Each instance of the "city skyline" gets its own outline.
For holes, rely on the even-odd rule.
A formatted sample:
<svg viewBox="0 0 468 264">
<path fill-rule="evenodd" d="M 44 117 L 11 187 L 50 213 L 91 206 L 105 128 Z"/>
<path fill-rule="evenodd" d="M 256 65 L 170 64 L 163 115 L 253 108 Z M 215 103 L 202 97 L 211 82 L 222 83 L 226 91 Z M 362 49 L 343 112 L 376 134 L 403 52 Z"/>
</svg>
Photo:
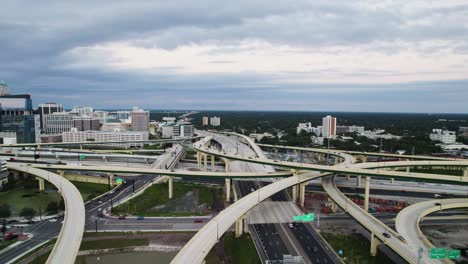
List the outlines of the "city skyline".
<svg viewBox="0 0 468 264">
<path fill-rule="evenodd" d="M 123 109 L 137 105 L 145 109 L 326 111 L 369 112 L 465 113 L 468 95 L 468 28 L 467 1 L 434 2 L 418 1 L 398 1 L 373 3 L 365 1 L 349 3 L 345 1 L 280 3 L 243 1 L 230 4 L 205 1 L 194 6 L 192 2 L 178 1 L 163 3 L 132 2 L 132 4 L 103 2 L 58 3 L 53 1 L 42 3 L 25 3 L 18 1 L 5 1 L 3 6 L 6 11 L 0 21 L 0 33 L 9 37 L 0 43 L 2 64 L 0 68 L 0 78 L 7 83 L 14 94 L 31 93 L 35 105 L 46 102 L 62 103 L 67 109 L 77 105 L 92 105 L 102 109 Z M 213 8 L 218 11 L 210 15 Z"/>
</svg>

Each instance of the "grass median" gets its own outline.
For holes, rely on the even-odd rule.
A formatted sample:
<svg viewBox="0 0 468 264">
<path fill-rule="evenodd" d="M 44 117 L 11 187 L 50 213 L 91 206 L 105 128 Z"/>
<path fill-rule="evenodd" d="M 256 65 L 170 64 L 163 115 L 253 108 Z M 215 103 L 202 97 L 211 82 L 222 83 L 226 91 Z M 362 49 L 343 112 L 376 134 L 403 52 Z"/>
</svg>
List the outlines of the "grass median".
<svg viewBox="0 0 468 264">
<path fill-rule="evenodd" d="M 79 191 L 81 193 L 82 197 L 85 202 L 94 198 L 108 191 L 109 189 L 108 185 L 106 184 L 100 184 L 94 183 L 82 182 L 72 181 L 72 182 Z"/>
<path fill-rule="evenodd" d="M 197 211 L 188 211 L 184 212 L 178 211 L 171 211 L 155 210 L 156 207 L 165 205 L 182 197 L 190 191 L 198 191 L 199 204 L 206 204 L 209 209 L 213 203 L 214 197 L 217 197 L 222 194 L 222 190 L 218 188 L 188 183 L 174 182 L 173 187 L 173 198 L 169 199 L 168 196 L 168 188 L 167 184 L 157 184 L 152 186 L 145 190 L 145 192 L 137 197 L 122 204 L 112 209 L 113 214 L 118 215 L 150 216 L 179 216 L 202 215 L 208 214 L 207 212 Z"/>
</svg>

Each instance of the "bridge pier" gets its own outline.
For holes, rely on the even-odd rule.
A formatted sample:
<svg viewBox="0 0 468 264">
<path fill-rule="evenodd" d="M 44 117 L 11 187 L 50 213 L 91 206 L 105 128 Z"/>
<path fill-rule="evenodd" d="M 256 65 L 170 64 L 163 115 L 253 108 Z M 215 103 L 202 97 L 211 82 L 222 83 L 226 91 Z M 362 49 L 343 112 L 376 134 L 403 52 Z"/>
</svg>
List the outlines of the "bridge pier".
<svg viewBox="0 0 468 264">
<path fill-rule="evenodd" d="M 394 184 L 394 178 L 391 178 L 391 184 Z"/>
<path fill-rule="evenodd" d="M 301 183 L 303 184 L 299 184 L 299 202 L 301 207 L 304 207 L 305 197 L 305 191 L 307 183 Z"/>
<path fill-rule="evenodd" d="M 225 163 L 225 170 L 226 172 L 230 172 L 230 170 L 231 160 L 227 159 L 224 159 Z"/>
<path fill-rule="evenodd" d="M 229 202 L 230 200 L 230 194 L 231 184 L 231 180 L 230 178 L 226 178 L 225 181 L 225 187 L 226 201 Z"/>
<path fill-rule="evenodd" d="M 406 173 L 409 173 L 410 171 L 410 167 L 406 167 Z"/>
<path fill-rule="evenodd" d="M 12 173 L 13 179 L 18 180 L 20 176 L 20 172 L 16 171 L 9 171 Z"/>
<path fill-rule="evenodd" d="M 114 185 L 114 174 L 112 173 L 108 173 L 109 181 L 109 186 L 111 189 Z"/>
<path fill-rule="evenodd" d="M 44 179 L 37 177 L 35 178 L 38 180 L 39 184 L 39 189 L 40 191 L 44 191 L 45 189 L 45 184 Z"/>
<path fill-rule="evenodd" d="M 65 176 L 65 172 L 62 170 L 58 170 L 57 172 L 60 176 L 64 177 Z"/>
<path fill-rule="evenodd" d="M 466 177 L 468 177 L 468 168 L 465 168 L 463 172 L 463 176 Z"/>
<path fill-rule="evenodd" d="M 169 199 L 173 198 L 173 178 L 174 177 L 170 176 L 168 178 L 168 193 L 169 195 L 168 194 Z"/>
<path fill-rule="evenodd" d="M 200 155 L 201 157 L 201 153 L 197 151 L 196 153 L 197 165 L 199 170 L 201 167 L 201 159 Z"/>
<path fill-rule="evenodd" d="M 370 184 L 370 178 L 372 177 L 367 176 L 365 179 L 365 192 L 364 209 L 367 213 L 368 212 L 369 204 L 369 200 Z"/>
<path fill-rule="evenodd" d="M 350 178 L 350 174 L 347 174 L 346 176 L 346 180 L 349 181 L 351 177 Z"/>
<path fill-rule="evenodd" d="M 204 171 L 207 171 L 208 163 L 208 156 L 207 154 L 203 154 L 203 167 Z"/>
<path fill-rule="evenodd" d="M 211 171 L 214 172 L 215 170 L 215 156 L 213 155 L 211 155 Z"/>
<path fill-rule="evenodd" d="M 370 254 L 375 257 L 377 254 L 377 248 L 381 243 L 381 241 L 377 238 L 373 232 L 371 234 L 371 241 Z"/>
<path fill-rule="evenodd" d="M 294 203 L 297 203 L 298 189 L 298 185 L 293 185 L 292 188 L 292 197 L 293 195 L 292 199 Z"/>
<path fill-rule="evenodd" d="M 361 176 L 359 175 L 357 176 L 356 177 L 356 185 L 357 187 L 361 187 Z"/>
<path fill-rule="evenodd" d="M 238 238 L 243 235 L 244 229 L 244 216 L 242 216 L 242 217 L 238 219 L 235 223 L 235 237 Z"/>
</svg>

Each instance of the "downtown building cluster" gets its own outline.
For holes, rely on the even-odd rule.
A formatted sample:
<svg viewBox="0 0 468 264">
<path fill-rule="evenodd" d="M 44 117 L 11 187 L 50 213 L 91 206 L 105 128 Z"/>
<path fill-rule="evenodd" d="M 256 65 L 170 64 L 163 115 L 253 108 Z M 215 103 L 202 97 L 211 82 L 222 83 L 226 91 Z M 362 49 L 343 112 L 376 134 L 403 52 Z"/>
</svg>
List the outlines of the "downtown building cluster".
<svg viewBox="0 0 468 264">
<path fill-rule="evenodd" d="M 115 143 L 110 145 L 123 145 L 127 147 L 142 147 L 144 143 L 130 143 L 125 141 L 144 141 L 149 139 L 150 134 L 156 137 L 161 135 L 164 127 L 170 127 L 171 133 L 163 136 L 167 137 L 188 137 L 193 136 L 193 127 L 187 119 L 176 122 L 162 122 L 150 121 L 150 112 L 135 107 L 130 111 L 95 111 L 91 106 L 75 106 L 69 112 L 65 110 L 62 104 L 56 103 L 47 103 L 39 104 L 36 110 L 33 106 L 31 95 L 27 94 L 12 95 L 6 84 L 1 80 L 0 85 L 0 144 L 30 143 L 47 143 L 62 142 L 66 143 L 83 142 L 102 142 L 106 141 L 119 142 L 126 142 L 121 144 Z"/>
</svg>

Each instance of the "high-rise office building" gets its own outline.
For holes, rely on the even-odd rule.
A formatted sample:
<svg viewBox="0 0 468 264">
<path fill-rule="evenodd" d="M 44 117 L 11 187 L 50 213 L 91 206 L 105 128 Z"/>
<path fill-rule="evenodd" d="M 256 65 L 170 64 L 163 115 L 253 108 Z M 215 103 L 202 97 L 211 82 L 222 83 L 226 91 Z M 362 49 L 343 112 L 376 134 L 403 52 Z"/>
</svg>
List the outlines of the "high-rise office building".
<svg viewBox="0 0 468 264">
<path fill-rule="evenodd" d="M 220 126 L 221 118 L 219 117 L 213 116 L 215 117 L 211 117 L 210 120 L 211 127 L 212 126 Z"/>
<path fill-rule="evenodd" d="M 322 137 L 327 138 L 333 138 L 336 134 L 336 118 L 331 116 L 327 116 L 322 119 Z"/>
<path fill-rule="evenodd" d="M 209 124 L 209 118 L 207 117 L 203 117 L 202 124 L 204 126 L 210 125 Z"/>
<path fill-rule="evenodd" d="M 99 130 L 100 128 L 100 123 L 98 119 L 97 118 L 89 117 L 74 117 L 73 120 L 73 127 L 74 127 L 79 131 Z"/>
<path fill-rule="evenodd" d="M 144 111 L 141 109 L 134 109 L 131 113 L 131 121 L 132 131 L 148 131 L 150 119 L 149 118 L 149 113 L 148 111 Z"/>
<path fill-rule="evenodd" d="M 36 141 L 35 122 L 35 118 L 32 106 L 31 96 L 27 94 L 11 95 L 7 86 L 4 82 L 1 82 L 0 87 L 0 132 L 14 132 L 16 135 L 17 143 L 33 143 Z"/>
<path fill-rule="evenodd" d="M 48 114 L 51 114 L 57 112 L 63 112 L 63 105 L 55 103 L 45 103 L 43 104 L 39 104 L 37 109 L 37 113 L 40 117 L 40 129 L 43 130 L 44 128 L 44 116 Z"/>
<path fill-rule="evenodd" d="M 73 116 L 66 112 L 54 112 L 56 113 L 48 114 L 44 115 L 44 125 L 43 132 L 47 134 L 52 134 L 66 132 L 71 130 L 71 129 L 74 125 L 73 120 Z"/>
</svg>

